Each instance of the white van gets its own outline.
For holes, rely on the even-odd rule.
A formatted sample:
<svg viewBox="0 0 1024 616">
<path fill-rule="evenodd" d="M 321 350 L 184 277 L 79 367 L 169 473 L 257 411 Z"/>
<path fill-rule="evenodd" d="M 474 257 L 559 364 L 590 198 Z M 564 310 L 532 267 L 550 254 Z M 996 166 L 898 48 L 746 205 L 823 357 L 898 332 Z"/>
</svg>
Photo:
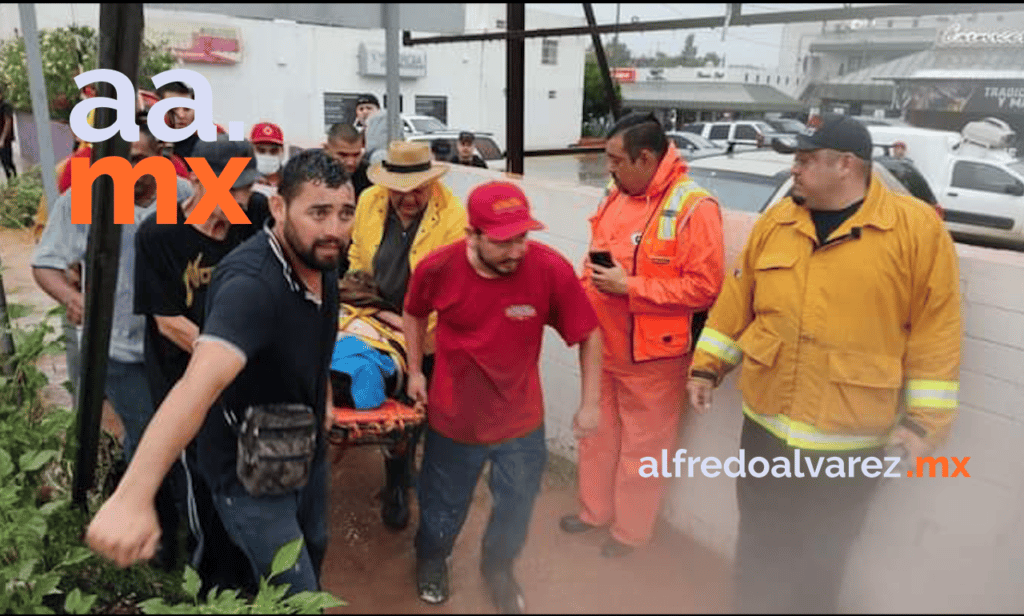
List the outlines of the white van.
<svg viewBox="0 0 1024 616">
<path fill-rule="evenodd" d="M 931 185 L 945 213 L 945 221 L 951 232 L 958 235 L 1011 241 L 1018 244 L 1024 241 L 1024 160 L 1018 158 L 1015 151 L 1007 147 L 1012 131 L 1001 121 L 990 119 L 968 124 L 962 133 L 907 127 L 868 126 L 878 153 L 887 150 L 895 141 L 903 141 L 907 146 L 906 157 L 912 160 Z"/>
</svg>

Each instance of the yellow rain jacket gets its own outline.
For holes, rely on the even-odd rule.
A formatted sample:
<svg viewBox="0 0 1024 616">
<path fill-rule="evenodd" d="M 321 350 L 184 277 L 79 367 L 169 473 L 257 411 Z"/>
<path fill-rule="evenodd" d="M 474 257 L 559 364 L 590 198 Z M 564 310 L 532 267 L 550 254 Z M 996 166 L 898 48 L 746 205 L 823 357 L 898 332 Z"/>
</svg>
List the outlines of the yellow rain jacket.
<svg viewBox="0 0 1024 616">
<path fill-rule="evenodd" d="M 951 237 L 931 208 L 916 199 L 889 191 L 873 176 L 864 204 L 819 247 L 810 213 L 787 198 L 768 210 L 756 223 L 734 271 L 727 279 L 700 338 L 691 370 L 717 374 L 718 380 L 742 361 L 740 382 L 745 414 L 794 448 L 848 450 L 880 446 L 900 417 L 901 391 L 906 394 L 906 414 L 935 442 L 943 439 L 956 413 L 962 329 L 957 255 Z"/>
</svg>

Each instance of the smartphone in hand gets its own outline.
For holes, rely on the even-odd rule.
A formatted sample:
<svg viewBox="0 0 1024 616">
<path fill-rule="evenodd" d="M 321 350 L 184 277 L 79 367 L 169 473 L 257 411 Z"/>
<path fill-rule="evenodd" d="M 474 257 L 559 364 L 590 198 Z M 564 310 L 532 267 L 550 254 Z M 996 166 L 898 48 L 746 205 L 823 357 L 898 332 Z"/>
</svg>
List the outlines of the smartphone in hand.
<svg viewBox="0 0 1024 616">
<path fill-rule="evenodd" d="M 591 262 L 597 265 L 610 268 L 615 266 L 611 256 L 610 251 L 591 251 L 589 254 L 589 258 Z"/>
</svg>

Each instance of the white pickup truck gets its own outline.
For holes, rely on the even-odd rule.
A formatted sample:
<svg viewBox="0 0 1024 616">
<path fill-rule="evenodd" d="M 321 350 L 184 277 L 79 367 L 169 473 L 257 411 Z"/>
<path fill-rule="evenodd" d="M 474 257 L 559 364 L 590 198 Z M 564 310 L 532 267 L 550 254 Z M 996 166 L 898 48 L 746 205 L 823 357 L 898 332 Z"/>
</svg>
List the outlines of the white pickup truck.
<svg viewBox="0 0 1024 616">
<path fill-rule="evenodd" d="M 945 221 L 951 232 L 958 236 L 1008 241 L 1018 245 L 1024 244 L 1024 162 L 1009 145 L 1013 133 L 1000 120 L 989 119 L 968 124 L 961 133 L 908 127 L 868 126 L 877 150 L 887 153 L 895 141 L 903 141 L 907 146 L 906 155 L 927 179 L 945 213 Z"/>
</svg>

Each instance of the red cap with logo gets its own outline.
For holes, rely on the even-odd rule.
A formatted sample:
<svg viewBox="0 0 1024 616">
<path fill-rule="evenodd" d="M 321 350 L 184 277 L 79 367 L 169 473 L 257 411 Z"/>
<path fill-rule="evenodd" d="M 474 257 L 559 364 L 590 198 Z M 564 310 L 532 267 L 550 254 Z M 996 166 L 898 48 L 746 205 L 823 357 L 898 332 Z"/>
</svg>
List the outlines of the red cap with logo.
<svg viewBox="0 0 1024 616">
<path fill-rule="evenodd" d="M 529 202 L 526 196 L 515 183 L 493 181 L 478 186 L 468 196 L 468 221 L 471 227 L 480 230 L 491 239 L 497 241 L 505 241 L 528 231 L 544 230 L 545 226 L 531 217 Z"/>
<path fill-rule="evenodd" d="M 283 133 L 280 127 L 275 124 L 267 122 L 263 122 L 255 125 L 252 129 L 250 135 L 250 142 L 254 144 L 265 143 L 269 143 L 279 145 L 283 145 Z"/>
</svg>

